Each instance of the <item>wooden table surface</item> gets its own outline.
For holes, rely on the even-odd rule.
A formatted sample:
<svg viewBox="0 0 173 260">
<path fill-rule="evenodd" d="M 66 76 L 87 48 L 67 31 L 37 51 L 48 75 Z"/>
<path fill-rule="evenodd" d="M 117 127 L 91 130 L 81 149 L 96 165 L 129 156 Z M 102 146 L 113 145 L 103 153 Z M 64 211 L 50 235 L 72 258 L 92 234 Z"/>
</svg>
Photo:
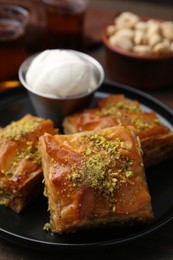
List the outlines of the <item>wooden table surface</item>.
<svg viewBox="0 0 173 260">
<path fill-rule="evenodd" d="M 168 260 L 173 259 L 173 221 L 172 221 L 150 235 L 134 241 L 128 244 L 111 248 L 105 248 L 99 252 L 68 252 L 68 250 L 65 252 L 52 253 L 48 252 L 42 252 L 38 250 L 23 247 L 2 239 L 0 239 L 0 260 L 13 260 L 58 259 L 88 259 L 127 259 Z M 90 38 L 90 48 L 87 52 L 101 62 L 106 71 L 105 58 L 104 49 L 100 41 L 100 34 L 103 27 L 107 24 L 109 24 L 115 13 L 122 11 L 132 11 L 137 13 L 140 15 L 157 17 L 169 20 L 173 20 L 173 5 L 167 4 L 163 0 L 163 4 L 150 3 L 149 1 L 141 2 L 143 1 L 126 1 L 106 0 L 104 1 L 97 0 L 93 1 L 90 1 L 90 12 L 87 19 L 91 20 L 87 24 L 86 32 Z M 44 17 L 39 5 L 39 1 L 30 1 L 10 0 L 13 2 L 20 3 L 29 7 L 32 12 L 34 25 L 44 26 Z M 149 93 L 163 102 L 173 109 L 173 86 L 161 90 L 149 91 Z M 35 46 L 30 38 L 30 45 L 33 52 L 39 50 L 39 43 Z M 35 37 L 38 36 L 38 29 L 37 27 Z M 106 72 L 106 79 L 110 79 L 109 77 Z"/>
</svg>

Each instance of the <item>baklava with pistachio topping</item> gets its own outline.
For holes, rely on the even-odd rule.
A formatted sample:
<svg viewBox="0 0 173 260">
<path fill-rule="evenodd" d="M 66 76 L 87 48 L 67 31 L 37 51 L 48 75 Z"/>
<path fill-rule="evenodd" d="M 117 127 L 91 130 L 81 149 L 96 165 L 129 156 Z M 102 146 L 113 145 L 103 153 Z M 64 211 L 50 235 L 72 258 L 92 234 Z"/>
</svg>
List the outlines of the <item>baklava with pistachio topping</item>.
<svg viewBox="0 0 173 260">
<path fill-rule="evenodd" d="M 133 220 L 142 221 L 147 221 L 153 218 L 151 203 L 151 199 L 146 181 L 139 138 L 137 138 L 131 127 L 119 126 L 69 135 L 53 135 L 46 134 L 40 137 L 40 146 L 45 184 L 50 214 L 50 229 L 56 233 L 61 233 L 75 230 L 79 228 L 96 226 L 108 223 L 120 222 Z"/>
<path fill-rule="evenodd" d="M 5 127 L 0 129 L 0 205 L 4 205 L 9 207 L 13 210 L 18 213 L 30 202 L 33 197 L 41 191 L 41 185 L 43 177 L 42 173 L 41 160 L 40 154 L 38 148 L 38 141 L 40 136 L 46 132 L 52 134 L 58 133 L 54 128 L 51 120 L 45 120 L 28 114 L 21 119 L 13 122 Z"/>
<path fill-rule="evenodd" d="M 155 165 L 168 158 L 173 157 L 173 134 L 168 127 L 163 124 L 156 113 L 152 111 L 148 112 L 144 111 L 141 105 L 138 101 L 134 100 L 129 100 L 123 95 L 113 95 L 100 100 L 94 108 L 89 108 L 75 114 L 69 116 L 64 119 L 63 125 L 65 134 L 71 134 L 73 133 L 91 130 L 109 127 L 121 124 L 133 126 L 136 132 L 140 139 L 143 152 L 143 158 L 145 167 L 149 167 Z"/>
</svg>

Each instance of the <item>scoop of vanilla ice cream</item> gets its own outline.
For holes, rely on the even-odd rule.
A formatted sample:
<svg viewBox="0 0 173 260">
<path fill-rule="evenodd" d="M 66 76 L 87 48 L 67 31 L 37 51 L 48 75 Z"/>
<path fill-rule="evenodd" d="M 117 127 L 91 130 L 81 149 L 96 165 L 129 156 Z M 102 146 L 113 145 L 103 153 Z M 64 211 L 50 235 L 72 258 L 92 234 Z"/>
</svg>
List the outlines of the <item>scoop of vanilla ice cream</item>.
<svg viewBox="0 0 173 260">
<path fill-rule="evenodd" d="M 26 76 L 26 81 L 29 87 L 41 94 L 42 94 L 54 97 L 65 97 L 74 96 L 79 94 L 88 93 L 95 89 L 97 85 L 96 79 L 90 63 L 84 60 L 78 56 L 74 53 L 66 50 L 45 50 L 37 56 L 33 60 L 27 71 Z"/>
</svg>

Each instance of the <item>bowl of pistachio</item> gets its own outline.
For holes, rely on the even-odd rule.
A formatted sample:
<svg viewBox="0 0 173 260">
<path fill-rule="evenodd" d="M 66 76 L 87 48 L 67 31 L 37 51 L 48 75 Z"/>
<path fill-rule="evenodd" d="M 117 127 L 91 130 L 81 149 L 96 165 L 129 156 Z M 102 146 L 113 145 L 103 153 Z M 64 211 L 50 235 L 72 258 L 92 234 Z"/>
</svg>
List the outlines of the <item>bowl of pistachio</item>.
<svg viewBox="0 0 173 260">
<path fill-rule="evenodd" d="M 105 49 L 105 55 L 107 71 L 111 79 L 127 85 L 142 89 L 157 89 L 173 85 L 173 75 L 172 71 L 173 63 L 173 21 L 167 21 L 146 17 L 141 17 L 136 14 L 129 12 L 123 12 L 118 15 L 113 22 L 113 23 L 105 28 L 102 35 L 102 39 Z"/>
</svg>

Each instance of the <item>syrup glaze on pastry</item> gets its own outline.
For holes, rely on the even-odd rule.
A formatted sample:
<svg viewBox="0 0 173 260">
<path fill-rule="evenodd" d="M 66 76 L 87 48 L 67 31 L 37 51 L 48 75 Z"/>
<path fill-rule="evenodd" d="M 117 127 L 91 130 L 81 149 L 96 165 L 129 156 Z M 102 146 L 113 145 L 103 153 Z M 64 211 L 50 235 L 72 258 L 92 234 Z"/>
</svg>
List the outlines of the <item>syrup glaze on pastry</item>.
<svg viewBox="0 0 173 260">
<path fill-rule="evenodd" d="M 61 233 L 69 231 L 73 231 L 81 227 L 86 228 L 111 223 L 127 221 L 133 220 L 146 221 L 153 218 L 151 206 L 151 200 L 146 181 L 139 139 L 138 138 L 131 127 L 119 126 L 109 128 L 67 135 L 54 135 L 44 134 L 40 139 L 40 147 L 45 184 L 50 213 L 50 227 L 53 232 Z"/>
<path fill-rule="evenodd" d="M 28 114 L 21 119 L 17 121 L 13 122 L 0 130 L 0 204 L 10 207 L 13 210 L 18 213 L 38 194 L 41 192 L 43 174 L 42 176 L 41 158 L 38 149 L 38 140 L 40 136 L 46 132 L 52 134 L 58 133 L 53 127 L 53 124 L 51 120 L 45 120 Z"/>
<path fill-rule="evenodd" d="M 67 134 L 109 127 L 121 124 L 133 126 L 136 132 L 140 139 L 143 152 L 143 156 L 144 162 L 145 167 L 149 167 L 157 164 L 164 160 L 173 156 L 173 134 L 167 126 L 163 125 L 158 116 L 155 112 L 145 112 L 142 108 L 141 104 L 135 100 L 127 100 L 124 95 L 113 95 L 106 98 L 100 100 L 94 108 L 90 108 L 86 109 L 81 112 L 72 115 L 65 118 L 63 122 L 64 133 Z"/>
</svg>

